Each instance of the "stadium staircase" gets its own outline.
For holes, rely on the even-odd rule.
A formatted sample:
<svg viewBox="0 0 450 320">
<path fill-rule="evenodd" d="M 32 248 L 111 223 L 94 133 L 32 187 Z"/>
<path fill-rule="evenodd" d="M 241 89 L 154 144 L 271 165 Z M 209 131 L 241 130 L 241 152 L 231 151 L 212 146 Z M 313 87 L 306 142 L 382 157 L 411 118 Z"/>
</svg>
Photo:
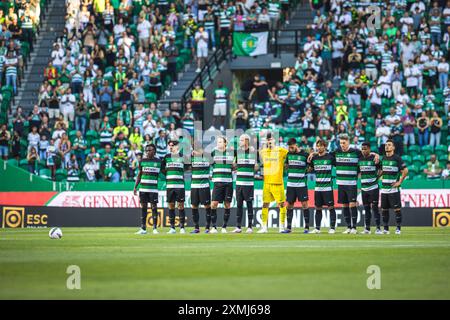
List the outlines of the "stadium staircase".
<svg viewBox="0 0 450 320">
<path fill-rule="evenodd" d="M 313 35 L 314 31 L 306 27 L 313 23 L 314 14 L 310 6 L 309 1 L 305 1 L 303 0 L 292 13 L 290 19 L 289 24 L 283 24 L 277 38 L 277 44 L 283 48 L 288 48 L 295 45 L 295 41 L 292 40 L 295 39 L 296 35 L 295 31 L 289 31 L 292 30 L 299 30 L 302 38 L 308 35 Z M 303 42 L 300 40 L 299 44 Z"/>
<path fill-rule="evenodd" d="M 15 104 L 12 111 L 14 112 L 18 105 L 24 109 L 25 113 L 33 108 L 33 105 L 38 102 L 39 89 L 43 81 L 43 75 L 45 67 L 47 66 L 50 58 L 53 43 L 58 36 L 62 35 L 64 29 L 66 12 L 65 1 L 58 0 L 54 0 L 50 3 L 46 17 L 41 26 L 39 35 L 37 37 L 33 52 L 30 55 L 30 60 L 24 75 L 23 84 L 19 89 Z"/>
<path fill-rule="evenodd" d="M 190 99 L 191 92 L 196 83 L 200 83 L 205 91 L 205 96 L 208 95 L 208 87 L 213 84 L 228 61 L 231 56 L 231 48 L 224 49 L 219 48 L 214 52 L 210 52 L 206 64 L 200 73 L 196 72 L 197 67 L 195 59 L 185 65 L 182 71 L 178 76 L 179 81 L 176 86 L 172 85 L 168 88 L 162 97 L 158 102 L 158 108 L 162 111 L 168 108 L 172 102 L 180 102 L 184 103 Z M 299 2 L 290 17 L 290 24 L 283 23 L 279 32 L 277 39 L 279 44 L 292 46 L 289 52 L 293 52 L 295 32 L 287 30 L 292 29 L 302 29 L 301 35 L 306 34 L 311 31 L 307 29 L 307 25 L 312 23 L 313 19 L 313 15 L 308 1 Z M 212 121 L 212 114 L 205 113 L 205 127 L 209 127 Z M 212 111 L 212 101 L 207 100 L 205 108 Z"/>
</svg>

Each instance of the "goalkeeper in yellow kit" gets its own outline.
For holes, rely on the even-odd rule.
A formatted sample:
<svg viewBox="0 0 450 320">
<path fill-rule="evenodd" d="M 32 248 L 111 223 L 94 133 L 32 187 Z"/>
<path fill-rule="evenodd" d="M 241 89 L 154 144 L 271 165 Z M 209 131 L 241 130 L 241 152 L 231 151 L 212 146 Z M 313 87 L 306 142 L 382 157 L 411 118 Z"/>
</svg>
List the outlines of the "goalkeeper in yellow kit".
<svg viewBox="0 0 450 320">
<path fill-rule="evenodd" d="M 280 232 L 284 230 L 286 219 L 285 194 L 283 180 L 283 173 L 285 161 L 289 150 L 276 146 L 272 133 L 268 132 L 266 136 L 266 145 L 260 152 L 260 158 L 264 168 L 263 174 L 264 178 L 263 195 L 262 226 L 258 233 L 268 233 L 267 226 L 269 207 L 270 203 L 274 201 L 276 202 L 280 212 Z"/>
</svg>

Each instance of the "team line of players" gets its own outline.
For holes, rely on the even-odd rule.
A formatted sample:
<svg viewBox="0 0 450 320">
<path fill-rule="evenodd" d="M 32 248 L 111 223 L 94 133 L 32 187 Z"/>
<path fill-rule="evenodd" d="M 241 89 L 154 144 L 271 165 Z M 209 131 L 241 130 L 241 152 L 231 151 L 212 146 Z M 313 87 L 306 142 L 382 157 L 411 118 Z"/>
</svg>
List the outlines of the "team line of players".
<svg viewBox="0 0 450 320">
<path fill-rule="evenodd" d="M 408 174 L 408 170 L 400 157 L 396 155 L 393 141 L 388 140 L 385 145 L 385 155 L 382 157 L 371 151 L 369 143 L 363 143 L 361 149 L 350 148 L 348 135 L 342 135 L 339 139 L 340 146 L 336 151 L 329 153 L 325 141 L 319 140 L 316 144 L 317 151 L 309 154 L 299 147 L 295 138 L 288 140 L 288 150 L 275 145 L 274 135 L 268 132 L 265 145 L 257 154 L 250 145 L 250 136 L 241 135 L 237 151 L 229 148 L 225 137 L 218 138 L 216 147 L 211 154 L 211 163 L 202 150 L 192 151 L 190 163 L 192 172 L 191 187 L 191 204 L 194 227 L 192 233 L 200 233 L 199 218 L 199 206 L 204 206 L 206 213 L 205 233 L 217 233 L 217 210 L 219 203 L 224 203 L 224 214 L 221 232 L 226 234 L 233 192 L 233 170 L 236 174 L 237 225 L 233 232 L 241 234 L 244 203 L 246 202 L 248 226 L 246 232 L 252 234 L 254 212 L 253 207 L 255 174 L 260 159 L 263 166 L 263 195 L 262 224 L 258 233 L 268 233 L 267 224 L 270 203 L 275 201 L 280 211 L 280 233 L 291 233 L 294 203 L 301 201 L 304 219 L 304 233 L 321 233 L 322 210 L 326 207 L 330 213 L 330 227 L 328 233 L 335 234 L 336 222 L 336 212 L 334 206 L 333 179 L 332 170 L 335 166 L 338 201 L 342 206 L 343 213 L 347 228 L 344 233 L 357 234 L 357 183 L 360 176 L 362 200 L 365 212 L 365 228 L 361 233 L 370 234 L 372 212 L 376 226 L 375 234 L 389 234 L 389 210 L 394 209 L 396 224 L 396 234 L 400 234 L 402 221 L 400 191 L 400 186 Z M 175 233 L 176 209 L 178 209 L 180 233 L 185 233 L 186 216 L 184 208 L 185 198 L 184 172 L 186 160 L 180 153 L 177 141 L 169 141 L 169 154 L 162 159 L 156 157 L 156 146 L 146 145 L 144 157 L 140 163 L 134 190 L 136 196 L 138 189 L 142 211 L 141 227 L 137 234 L 146 234 L 147 209 L 150 203 L 153 220 L 153 234 L 157 233 L 158 178 L 160 173 L 165 174 L 170 227 L 169 233 Z M 310 232 L 310 215 L 308 203 L 307 172 L 313 172 L 316 177 L 314 196 L 315 208 L 315 228 Z M 287 171 L 287 189 L 285 194 L 283 178 L 285 167 Z M 209 182 L 211 167 L 213 185 L 212 196 Z M 379 212 L 379 202 L 381 192 L 381 216 Z M 383 221 L 383 232 L 381 228 L 381 217 Z"/>
</svg>

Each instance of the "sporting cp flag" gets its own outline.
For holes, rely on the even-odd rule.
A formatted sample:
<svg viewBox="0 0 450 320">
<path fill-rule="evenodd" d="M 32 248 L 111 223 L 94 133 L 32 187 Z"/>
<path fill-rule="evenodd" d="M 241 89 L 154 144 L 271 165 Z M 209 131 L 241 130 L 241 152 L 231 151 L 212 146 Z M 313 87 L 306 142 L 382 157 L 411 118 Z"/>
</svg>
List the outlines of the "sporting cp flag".
<svg viewBox="0 0 450 320">
<path fill-rule="evenodd" d="M 238 56 L 255 56 L 260 55 L 267 54 L 268 32 L 249 33 L 239 32 L 233 32 L 233 53 Z"/>
</svg>

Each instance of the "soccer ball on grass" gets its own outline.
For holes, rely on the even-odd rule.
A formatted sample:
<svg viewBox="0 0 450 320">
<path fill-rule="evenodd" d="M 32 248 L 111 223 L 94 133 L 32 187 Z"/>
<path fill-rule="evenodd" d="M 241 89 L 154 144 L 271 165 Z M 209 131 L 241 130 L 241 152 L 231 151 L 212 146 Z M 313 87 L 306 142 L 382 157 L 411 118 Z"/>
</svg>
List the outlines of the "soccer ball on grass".
<svg viewBox="0 0 450 320">
<path fill-rule="evenodd" d="M 61 229 L 57 227 L 53 227 L 49 232 L 49 237 L 52 239 L 58 239 L 62 238 L 62 231 Z"/>
</svg>

